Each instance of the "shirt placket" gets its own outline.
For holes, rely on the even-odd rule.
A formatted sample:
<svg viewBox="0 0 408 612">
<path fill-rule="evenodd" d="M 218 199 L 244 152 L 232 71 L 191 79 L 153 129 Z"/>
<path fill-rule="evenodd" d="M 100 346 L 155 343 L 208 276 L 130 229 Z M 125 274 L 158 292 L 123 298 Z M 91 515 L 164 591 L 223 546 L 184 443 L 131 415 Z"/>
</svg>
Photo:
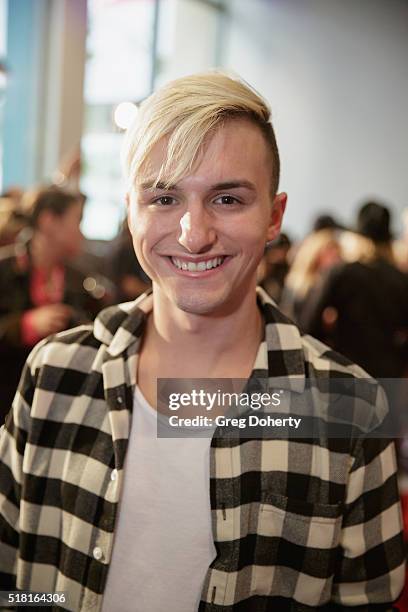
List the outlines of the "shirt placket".
<svg viewBox="0 0 408 612">
<path fill-rule="evenodd" d="M 234 541 L 234 515 L 232 502 L 234 493 L 232 481 L 233 473 L 232 450 L 229 446 L 225 447 L 218 447 L 216 437 L 220 438 L 222 434 L 218 428 L 214 434 L 210 451 L 210 497 L 212 526 L 214 542 L 217 549 L 217 543 Z M 225 605 L 230 577 L 229 560 L 223 559 L 218 555 L 209 568 L 204 583 L 199 610 L 211 610 L 212 606 Z"/>
<path fill-rule="evenodd" d="M 123 482 L 124 465 L 131 424 L 131 408 L 126 400 L 129 395 L 126 383 L 125 359 L 121 356 L 106 359 L 102 367 L 105 396 L 109 410 L 108 415 L 112 438 L 114 466 L 107 475 L 107 483 L 104 493 L 105 499 L 116 507 L 112 516 L 107 518 L 106 526 L 110 531 L 97 530 L 90 553 L 96 561 L 104 563 L 108 568 L 112 556 L 114 537 L 114 530 L 121 494 Z M 100 610 L 102 606 L 103 591 L 106 583 L 107 571 L 104 575 L 104 584 L 100 584 L 102 595 L 97 595 L 87 591 L 84 596 L 81 609 L 86 610 L 91 608 L 95 612 Z M 123 380 L 122 384 L 117 384 L 118 380 Z"/>
</svg>

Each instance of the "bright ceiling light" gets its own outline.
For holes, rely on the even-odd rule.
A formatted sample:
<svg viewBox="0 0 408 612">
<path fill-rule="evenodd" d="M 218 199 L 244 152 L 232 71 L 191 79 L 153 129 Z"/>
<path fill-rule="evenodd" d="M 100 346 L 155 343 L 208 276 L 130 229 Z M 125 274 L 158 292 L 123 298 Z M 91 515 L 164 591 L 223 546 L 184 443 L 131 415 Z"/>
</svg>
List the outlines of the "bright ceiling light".
<svg viewBox="0 0 408 612">
<path fill-rule="evenodd" d="M 138 108 L 134 103 L 130 102 L 121 102 L 116 108 L 114 112 L 114 121 L 117 126 L 121 129 L 126 130 L 130 125 L 134 119 L 137 113 Z"/>
</svg>

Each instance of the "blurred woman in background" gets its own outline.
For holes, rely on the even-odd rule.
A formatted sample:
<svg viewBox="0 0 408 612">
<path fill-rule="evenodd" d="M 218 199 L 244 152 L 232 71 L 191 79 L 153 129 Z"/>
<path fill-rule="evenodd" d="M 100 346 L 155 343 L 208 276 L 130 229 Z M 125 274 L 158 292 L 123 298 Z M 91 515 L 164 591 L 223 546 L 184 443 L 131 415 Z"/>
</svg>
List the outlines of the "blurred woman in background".
<svg viewBox="0 0 408 612">
<path fill-rule="evenodd" d="M 392 247 L 392 236 L 390 230 L 390 211 L 384 206 L 375 202 L 366 202 L 359 211 L 356 228 L 357 238 L 345 235 L 343 239 L 347 262 L 331 270 L 322 280 L 309 302 L 307 312 L 302 321 L 304 331 L 322 340 L 359 365 L 375 378 L 398 378 L 406 374 L 408 349 L 408 277 L 397 268 Z M 326 325 L 329 317 L 331 326 Z"/>
<path fill-rule="evenodd" d="M 336 231 L 332 229 L 324 229 L 313 232 L 307 236 L 296 250 L 289 273 L 286 278 L 281 306 L 285 313 L 296 321 L 302 329 L 303 320 L 308 317 L 308 307 L 312 292 L 315 291 L 320 282 L 324 272 L 342 261 L 341 249 Z"/>
</svg>

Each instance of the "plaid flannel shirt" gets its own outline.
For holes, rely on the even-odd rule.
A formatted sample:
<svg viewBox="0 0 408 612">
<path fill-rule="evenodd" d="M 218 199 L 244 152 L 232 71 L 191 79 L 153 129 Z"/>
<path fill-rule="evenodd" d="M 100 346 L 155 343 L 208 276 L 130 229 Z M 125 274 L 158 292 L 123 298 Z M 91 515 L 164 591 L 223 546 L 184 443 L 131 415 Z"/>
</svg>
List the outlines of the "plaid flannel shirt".
<svg viewBox="0 0 408 612">
<path fill-rule="evenodd" d="M 215 433 L 211 442 L 209 483 L 214 541 L 217 553 L 205 576 L 199 612 L 315 610 L 340 610 L 350 606 L 357 610 L 389 610 L 402 589 L 404 577 L 404 556 L 393 444 L 383 439 L 364 438 L 354 445 L 349 440 L 313 439 L 242 439 Z M 130 429 L 139 348 L 151 299 L 145 294 L 138 301 L 106 309 L 94 323 L 52 336 L 35 347 L 26 364 L 15 400 L 0 437 L 0 590 L 66 591 L 69 599 L 63 610 L 100 610 L 112 553 L 115 524 L 123 481 L 123 468 Z M 291 393 L 302 393 L 307 378 L 312 383 L 320 376 L 365 376 L 364 372 L 310 337 L 301 335 L 297 327 L 281 313 L 263 291 L 258 289 L 258 300 L 265 323 L 265 334 L 258 351 L 253 376 L 278 377 Z M 375 401 L 370 409 L 375 413 L 379 408 Z"/>
</svg>

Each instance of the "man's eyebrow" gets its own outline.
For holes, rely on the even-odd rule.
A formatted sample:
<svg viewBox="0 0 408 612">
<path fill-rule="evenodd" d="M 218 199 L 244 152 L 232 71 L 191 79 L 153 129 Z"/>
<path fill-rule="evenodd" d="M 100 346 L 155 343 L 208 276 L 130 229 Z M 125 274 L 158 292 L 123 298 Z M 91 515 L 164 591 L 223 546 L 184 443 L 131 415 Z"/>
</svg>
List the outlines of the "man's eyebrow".
<svg viewBox="0 0 408 612">
<path fill-rule="evenodd" d="M 225 190 L 237 188 L 246 188 L 253 191 L 257 191 L 255 185 L 249 181 L 245 180 L 232 180 L 218 183 L 212 186 L 212 190 Z"/>
<path fill-rule="evenodd" d="M 152 180 L 152 181 L 145 182 L 140 184 L 139 187 L 142 191 L 150 191 L 155 189 L 160 190 L 176 190 L 178 189 L 177 185 L 166 185 L 165 183 L 161 182 L 155 183 L 157 182 Z"/>
<path fill-rule="evenodd" d="M 243 180 L 237 179 L 239 180 L 230 180 L 217 183 L 211 186 L 210 191 L 225 190 L 239 188 L 245 188 L 253 191 L 257 191 L 255 185 L 251 182 L 244 179 Z M 152 180 L 140 184 L 139 188 L 143 191 L 150 191 L 155 189 L 160 190 L 171 190 L 173 191 L 181 189 L 176 185 L 167 185 L 161 181 L 156 184 L 156 181 Z"/>
</svg>

